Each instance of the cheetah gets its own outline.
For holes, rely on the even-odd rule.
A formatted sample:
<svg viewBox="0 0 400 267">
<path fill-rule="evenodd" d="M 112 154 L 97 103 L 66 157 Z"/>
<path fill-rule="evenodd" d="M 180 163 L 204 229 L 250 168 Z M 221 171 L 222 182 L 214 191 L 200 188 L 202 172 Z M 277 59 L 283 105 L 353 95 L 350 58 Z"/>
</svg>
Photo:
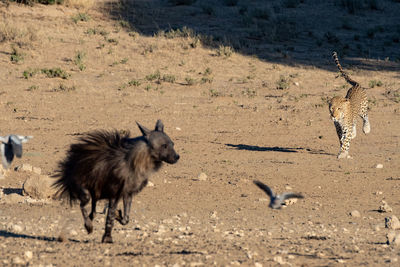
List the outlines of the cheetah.
<svg viewBox="0 0 400 267">
<path fill-rule="evenodd" d="M 360 85 L 360 84 L 349 77 L 340 64 L 336 52 L 333 52 L 332 56 L 341 74 L 348 83 L 353 86 L 347 91 L 346 97 L 336 96 L 329 100 L 329 109 L 332 120 L 333 120 L 340 143 L 340 151 L 338 155 L 338 159 L 345 158 L 352 158 L 349 154 L 350 140 L 356 138 L 356 119 L 358 115 L 363 119 L 363 132 L 367 135 L 370 131 L 370 125 L 367 112 L 368 106 L 367 96 L 364 89 Z"/>
</svg>

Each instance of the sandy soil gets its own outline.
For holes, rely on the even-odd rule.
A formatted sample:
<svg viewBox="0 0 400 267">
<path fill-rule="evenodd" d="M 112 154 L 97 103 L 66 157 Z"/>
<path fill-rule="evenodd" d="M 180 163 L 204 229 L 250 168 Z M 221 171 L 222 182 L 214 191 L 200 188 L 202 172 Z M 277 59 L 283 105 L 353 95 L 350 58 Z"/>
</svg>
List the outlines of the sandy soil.
<svg viewBox="0 0 400 267">
<path fill-rule="evenodd" d="M 24 158 L 13 161 L 13 167 L 26 163 L 40 168 L 45 175 L 53 175 L 68 146 L 81 134 L 96 129 L 126 129 L 139 136 L 135 121 L 152 128 L 157 119 L 162 119 L 181 159 L 176 165 L 166 165 L 150 179 L 154 186 L 145 188 L 134 200 L 130 223 L 124 227 L 116 223 L 113 233 L 114 244 L 101 244 L 105 217 L 100 206 L 94 225 L 94 234 L 88 235 L 85 231 L 78 205 L 71 207 L 58 200 L 34 200 L 21 195 L 23 182 L 31 173 L 11 170 L 0 181 L 2 193 L 0 199 L 0 261 L 2 265 L 57 266 L 236 266 L 272 266 L 282 264 L 294 266 L 378 266 L 399 264 L 399 247 L 386 244 L 385 216 L 400 215 L 399 187 L 400 173 L 399 133 L 400 127 L 398 62 L 357 58 L 358 65 L 349 66 L 347 62 L 356 58 L 340 58 L 352 77 L 366 87 L 370 106 L 371 133 L 365 136 L 358 125 L 358 135 L 351 143 L 350 153 L 354 159 L 338 160 L 339 143 L 325 100 L 335 95 L 345 95 L 348 85 L 340 78 L 330 57 L 331 47 L 326 48 L 326 54 L 315 62 L 290 64 L 290 58 L 269 60 L 238 51 L 229 56 L 218 56 L 219 49 L 195 43 L 194 37 L 168 38 L 143 34 L 122 27 L 123 23 L 108 16 L 102 8 L 85 11 L 91 18 L 87 21 L 72 21 L 78 10 L 62 6 L 35 6 L 31 7 L 0 3 L 1 29 L 8 29 L 9 36 L 0 43 L 0 93 L 1 135 L 13 133 L 35 136 L 24 147 Z M 256 179 L 262 181 L 278 192 L 291 191 L 304 193 L 305 198 L 281 210 L 269 210 L 267 196 L 252 183 Z M 48 77 L 40 72 L 44 68 L 60 68 L 68 73 L 67 79 Z M 394 209 L 390 214 L 377 211 L 383 199 Z M 23 56 L 23 60 L 11 62 L 12 46 Z M 83 53 L 82 70 L 75 58 L 79 51 Z M 288 88 L 277 89 L 281 76 Z M 381 81 L 382 85 L 370 88 L 371 81 Z M 34 73 L 32 77 L 24 78 L 23 71 Z M 360 213 L 359 217 L 349 215 L 354 209 Z M 159 71 L 160 79 L 150 80 Z M 201 173 L 206 174 L 206 179 L 198 179 Z M 61 234 L 65 242 L 57 241 Z"/>
</svg>

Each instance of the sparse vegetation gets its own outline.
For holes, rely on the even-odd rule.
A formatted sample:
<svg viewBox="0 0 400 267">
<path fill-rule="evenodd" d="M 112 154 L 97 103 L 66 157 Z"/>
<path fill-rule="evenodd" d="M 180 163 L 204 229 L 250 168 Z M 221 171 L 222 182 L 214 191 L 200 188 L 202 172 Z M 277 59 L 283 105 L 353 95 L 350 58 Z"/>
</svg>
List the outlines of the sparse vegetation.
<svg viewBox="0 0 400 267">
<path fill-rule="evenodd" d="M 84 58 L 86 57 L 86 53 L 82 51 L 77 51 L 74 59 L 74 64 L 78 66 L 79 70 L 82 71 L 86 69 L 86 66 L 84 62 Z"/>
<path fill-rule="evenodd" d="M 44 68 L 45 69 L 41 69 L 41 73 L 45 74 L 47 77 L 52 78 L 58 78 L 67 79 L 70 75 L 65 71 L 60 68 L 54 68 L 50 69 Z"/>
<path fill-rule="evenodd" d="M 380 87 L 384 84 L 379 80 L 378 81 L 376 80 L 372 80 L 370 81 L 369 82 L 369 86 L 370 88 L 374 88 L 375 86 Z"/>
<path fill-rule="evenodd" d="M 185 80 L 187 85 L 190 86 L 195 84 L 196 83 L 195 79 L 194 79 L 190 77 L 186 77 Z"/>
<path fill-rule="evenodd" d="M 163 75 L 161 79 L 163 82 L 174 83 L 176 79 L 177 78 L 173 75 L 172 75 L 167 74 Z"/>
<path fill-rule="evenodd" d="M 398 90 L 388 90 L 384 93 L 384 97 L 385 96 L 389 99 L 395 102 L 396 103 L 400 103 L 400 89 L 396 89 Z"/>
<path fill-rule="evenodd" d="M 285 75 L 280 75 L 280 77 L 276 83 L 276 89 L 280 90 L 284 90 L 289 88 L 290 86 L 290 78 L 283 76 Z"/>
<path fill-rule="evenodd" d="M 53 92 L 66 92 L 75 91 L 76 89 L 76 87 L 74 86 L 67 86 L 64 84 L 58 84 L 60 85 L 56 87 L 51 90 Z"/>
<path fill-rule="evenodd" d="M 24 54 L 19 51 L 19 49 L 18 49 L 14 46 L 12 46 L 12 50 L 11 54 L 10 59 L 12 63 L 17 63 L 22 62 L 24 58 Z"/>
<path fill-rule="evenodd" d="M 82 22 L 86 22 L 90 20 L 91 19 L 89 15 L 85 13 L 79 13 L 73 16 L 72 17 L 73 22 L 75 23 Z"/>
<path fill-rule="evenodd" d="M 232 47 L 228 46 L 220 45 L 217 50 L 217 56 L 219 56 L 230 57 L 233 53 L 234 51 Z"/>
<path fill-rule="evenodd" d="M 27 91 L 35 91 L 40 87 L 36 85 L 32 85 L 28 87 Z"/>
<path fill-rule="evenodd" d="M 216 97 L 220 96 L 220 94 L 217 90 L 213 89 L 211 89 L 210 88 L 209 93 L 211 97 Z"/>
<path fill-rule="evenodd" d="M 146 76 L 145 79 L 149 81 L 159 81 L 161 77 L 160 71 L 158 69 L 157 71 L 153 73 Z"/>
<path fill-rule="evenodd" d="M 26 79 L 28 79 L 32 77 L 38 73 L 40 71 L 37 69 L 28 68 L 27 70 L 23 71 L 23 77 Z"/>
<path fill-rule="evenodd" d="M 89 28 L 88 30 L 87 28 L 86 34 L 91 35 L 96 35 L 107 36 L 109 33 L 105 30 L 101 28 Z"/>
</svg>

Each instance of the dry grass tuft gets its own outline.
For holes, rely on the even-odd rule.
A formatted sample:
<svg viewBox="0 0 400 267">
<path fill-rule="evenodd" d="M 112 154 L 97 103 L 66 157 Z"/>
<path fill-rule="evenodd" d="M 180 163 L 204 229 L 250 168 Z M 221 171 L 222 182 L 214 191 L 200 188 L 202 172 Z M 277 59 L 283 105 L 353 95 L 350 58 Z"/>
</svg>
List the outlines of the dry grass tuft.
<svg viewBox="0 0 400 267">
<path fill-rule="evenodd" d="M 74 8 L 86 10 L 93 7 L 95 3 L 95 0 L 65 0 L 64 3 L 66 6 L 70 7 L 74 7 Z"/>
</svg>

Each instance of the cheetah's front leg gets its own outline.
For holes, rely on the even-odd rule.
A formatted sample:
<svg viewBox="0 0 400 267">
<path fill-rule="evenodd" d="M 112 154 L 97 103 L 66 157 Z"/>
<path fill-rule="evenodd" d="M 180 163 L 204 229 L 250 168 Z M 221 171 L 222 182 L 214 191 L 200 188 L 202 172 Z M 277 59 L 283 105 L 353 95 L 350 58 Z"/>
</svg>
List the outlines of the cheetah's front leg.
<svg viewBox="0 0 400 267">
<path fill-rule="evenodd" d="M 352 131 L 349 131 L 345 129 L 346 130 L 342 130 L 342 135 L 340 141 L 341 146 L 340 151 L 340 152 L 338 155 L 338 159 L 347 158 L 352 158 L 349 154 L 350 141 L 352 138 Z"/>
</svg>

